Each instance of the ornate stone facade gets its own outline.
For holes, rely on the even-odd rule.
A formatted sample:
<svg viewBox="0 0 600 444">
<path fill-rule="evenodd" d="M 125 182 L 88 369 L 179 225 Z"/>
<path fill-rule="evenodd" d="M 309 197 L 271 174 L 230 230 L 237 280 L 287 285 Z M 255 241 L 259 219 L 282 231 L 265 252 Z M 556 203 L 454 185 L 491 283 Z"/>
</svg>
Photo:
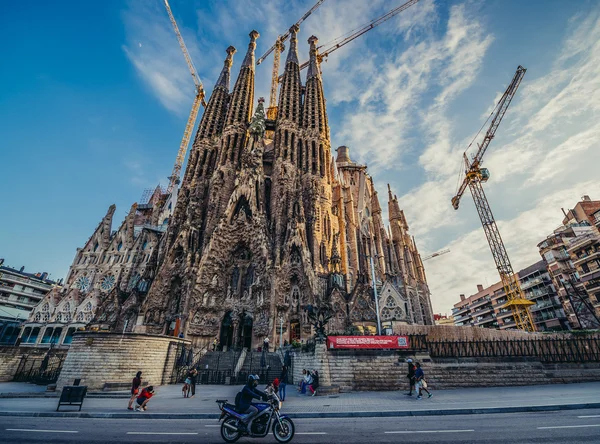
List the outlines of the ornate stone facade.
<svg viewBox="0 0 600 444">
<path fill-rule="evenodd" d="M 257 346 L 266 335 L 272 340 L 308 338 L 313 332 L 306 309 L 309 305 L 329 304 L 335 312 L 327 328 L 342 331 L 351 325 L 374 326 L 376 318 L 369 257 L 374 256 L 376 284 L 380 291 L 380 310 L 383 320 L 410 323 L 433 324 L 430 300 L 423 265 L 396 197 L 389 192 L 389 232 L 385 227 L 377 193 L 365 167 L 351 161 L 346 147 L 338 148 L 336 161 L 332 159 L 330 135 L 315 36 L 309 39 L 310 63 L 305 84 L 301 80 L 297 52 L 296 29 L 292 29 L 289 51 L 282 80 L 276 120 L 266 120 L 262 98 L 253 114 L 255 30 L 250 34 L 251 40 L 233 91 L 229 93 L 229 71 L 234 50 L 229 48 L 224 67 L 200 124 L 182 185 L 173 220 L 161 245 L 156 278 L 141 308 L 147 321 L 135 330 L 156 333 L 183 333 L 197 343 L 208 343 L 218 335 L 223 345 Z"/>
<path fill-rule="evenodd" d="M 259 32 L 250 33 L 250 42 L 232 93 L 228 90 L 234 47 L 228 48 L 224 65 L 198 128 L 174 210 L 165 233 L 147 227 L 134 236 L 136 206 L 116 233 L 109 232 L 113 207 L 84 248 L 79 251 L 67 278 L 67 294 L 75 299 L 90 298 L 98 308 L 90 324 L 119 331 L 125 327 L 141 333 L 184 335 L 198 345 L 209 345 L 216 336 L 224 346 L 256 347 L 267 335 L 272 341 L 310 338 L 314 331 L 307 308 L 327 306 L 331 313 L 329 331 L 342 331 L 352 326 L 372 329 L 376 324 L 374 286 L 378 291 L 381 318 L 389 323 L 434 324 L 424 267 L 396 197 L 389 191 L 389 230 L 385 225 L 378 196 L 366 167 L 351 161 L 347 146 L 338 147 L 336 159 L 332 157 L 329 125 L 317 51 L 317 37 L 308 39 L 310 61 L 305 84 L 301 80 L 297 51 L 297 28 L 293 28 L 274 121 L 266 118 L 262 98 L 254 112 L 254 51 Z M 151 283 L 146 294 L 136 282 Z M 158 198 L 153 211 L 159 212 Z M 374 268 L 375 283 L 372 278 L 371 262 Z"/>
</svg>

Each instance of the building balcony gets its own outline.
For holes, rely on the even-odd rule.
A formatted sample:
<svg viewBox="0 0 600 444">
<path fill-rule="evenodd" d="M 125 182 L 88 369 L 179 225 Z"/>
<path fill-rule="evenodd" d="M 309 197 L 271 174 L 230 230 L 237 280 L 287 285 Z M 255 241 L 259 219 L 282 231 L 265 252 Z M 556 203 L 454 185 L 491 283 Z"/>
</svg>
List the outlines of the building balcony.
<svg viewBox="0 0 600 444">
<path fill-rule="evenodd" d="M 454 316 L 454 322 L 470 322 L 471 318 L 472 319 L 470 315 L 465 315 L 463 316 Z"/>
<path fill-rule="evenodd" d="M 495 316 L 491 315 L 490 315 L 477 320 L 476 318 L 474 325 L 477 326 L 481 326 L 491 322 L 496 322 L 496 320 Z"/>
<path fill-rule="evenodd" d="M 4 302 L 7 305 L 18 307 L 25 308 L 29 310 L 33 309 L 37 303 L 38 302 L 25 302 L 16 300 L 12 300 L 7 297 L 3 296 L 0 296 L 0 302 Z"/>
<path fill-rule="evenodd" d="M 539 302 L 535 305 L 530 307 L 531 312 L 535 312 L 546 308 L 554 308 L 558 309 L 562 308 L 562 303 L 561 305 L 559 301 L 553 299 L 549 300 L 537 301 Z"/>
<path fill-rule="evenodd" d="M 523 290 L 536 286 L 541 285 L 545 285 L 550 282 L 547 278 L 538 277 L 538 278 L 533 279 L 523 283 L 521 283 L 521 289 Z"/>
<path fill-rule="evenodd" d="M 4 292 L 10 294 L 21 296 L 33 299 L 32 304 L 36 305 L 35 304 L 45 297 L 45 294 L 36 293 L 23 291 L 24 290 L 17 290 L 12 287 L 0 284 L 0 292 Z"/>
<path fill-rule="evenodd" d="M 52 285 L 50 284 L 39 282 L 32 279 L 24 278 L 17 276 L 11 274 L 6 272 L 3 272 L 2 280 L 9 282 L 20 284 L 24 284 L 25 286 L 34 288 L 40 290 L 44 291 L 45 294 L 52 289 Z"/>
<path fill-rule="evenodd" d="M 469 306 L 467 305 L 464 306 L 460 308 L 453 308 L 452 311 L 453 316 L 455 316 L 460 315 L 465 313 L 469 310 Z"/>
<path fill-rule="evenodd" d="M 492 299 L 488 296 L 482 298 L 470 305 L 470 309 L 473 310 L 486 304 L 490 304 L 491 300 Z"/>
<path fill-rule="evenodd" d="M 500 312 L 496 314 L 496 318 L 499 319 L 503 319 L 509 316 L 512 316 L 512 310 L 508 309 L 504 310 L 506 311 L 500 311 Z"/>
<path fill-rule="evenodd" d="M 587 252 L 582 253 L 579 257 L 573 260 L 574 265 L 576 266 L 587 262 L 591 260 L 600 258 L 600 251 L 595 251 L 590 254 L 586 253 Z"/>
<path fill-rule="evenodd" d="M 484 307 L 476 311 L 472 312 L 471 312 L 470 316 L 474 318 L 475 318 L 484 314 L 489 313 L 493 310 L 492 306 L 490 305 L 491 306 Z"/>
</svg>

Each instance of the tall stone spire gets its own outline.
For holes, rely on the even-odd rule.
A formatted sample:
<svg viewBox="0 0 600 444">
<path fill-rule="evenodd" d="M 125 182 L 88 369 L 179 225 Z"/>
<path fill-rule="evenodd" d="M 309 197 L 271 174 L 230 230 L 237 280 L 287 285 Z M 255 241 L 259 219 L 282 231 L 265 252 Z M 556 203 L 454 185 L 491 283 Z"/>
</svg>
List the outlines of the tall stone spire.
<svg viewBox="0 0 600 444">
<path fill-rule="evenodd" d="M 233 61 L 233 56 L 237 50 L 233 46 L 229 46 L 226 51 L 227 55 L 223 67 L 203 116 L 197 133 L 196 140 L 204 138 L 210 138 L 218 134 L 222 131 L 227 107 L 230 79 L 230 71 Z"/>
<path fill-rule="evenodd" d="M 246 127 L 251 118 L 253 109 L 255 68 L 254 61 L 254 51 L 256 47 L 256 40 L 259 36 L 258 32 L 254 30 L 250 34 L 250 41 L 246 55 L 243 62 L 231 96 L 230 104 L 227 113 L 224 134 L 223 150 L 221 156 L 221 164 L 225 164 L 229 162 L 239 167 L 241 159 L 241 154 L 246 138 Z"/>
<path fill-rule="evenodd" d="M 310 60 L 307 75 L 303 120 L 304 128 L 318 132 L 321 137 L 328 138 L 328 126 L 323 88 L 320 71 L 317 46 L 318 38 L 312 35 L 308 40 L 310 47 Z"/>
<path fill-rule="evenodd" d="M 237 123 L 246 123 L 251 119 L 254 93 L 254 82 L 255 64 L 254 51 L 256 47 L 256 40 L 259 36 L 258 32 L 254 30 L 249 34 L 250 41 L 246 55 L 243 62 L 232 94 L 231 103 L 227 114 L 226 125 L 231 125 Z"/>
<path fill-rule="evenodd" d="M 277 124 L 275 135 L 276 154 L 278 158 L 289 161 L 301 168 L 303 163 L 304 156 L 302 151 L 304 146 L 300 137 L 302 110 L 302 86 L 297 51 L 297 34 L 299 27 L 295 25 L 290 28 L 290 45 L 283 76 L 278 105 Z"/>
</svg>

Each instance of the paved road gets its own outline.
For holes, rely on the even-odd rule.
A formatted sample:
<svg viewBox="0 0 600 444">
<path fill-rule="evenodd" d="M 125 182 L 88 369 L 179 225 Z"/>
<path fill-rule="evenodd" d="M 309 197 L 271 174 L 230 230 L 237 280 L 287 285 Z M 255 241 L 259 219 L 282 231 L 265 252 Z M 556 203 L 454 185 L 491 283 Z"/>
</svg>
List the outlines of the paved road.
<svg viewBox="0 0 600 444">
<path fill-rule="evenodd" d="M 295 420 L 296 428 L 295 444 L 310 443 L 390 443 L 394 442 L 413 443 L 544 443 L 600 443 L 600 411 L 596 409 L 559 412 L 429 417 L 425 418 L 303 419 Z M 135 420 L 48 418 L 0 418 L 0 443 L 95 443 L 223 443 L 216 420 Z M 270 434 L 265 440 L 241 439 L 239 443 L 260 442 L 276 443 Z"/>
</svg>

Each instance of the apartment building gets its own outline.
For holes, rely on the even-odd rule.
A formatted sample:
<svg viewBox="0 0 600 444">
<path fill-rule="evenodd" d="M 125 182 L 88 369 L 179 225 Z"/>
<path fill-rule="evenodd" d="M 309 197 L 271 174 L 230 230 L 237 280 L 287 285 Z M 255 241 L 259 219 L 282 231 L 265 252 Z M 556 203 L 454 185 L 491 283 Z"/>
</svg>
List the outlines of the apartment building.
<svg viewBox="0 0 600 444">
<path fill-rule="evenodd" d="M 0 343 L 9 344 L 14 343 L 18 335 L 20 323 L 27 319 L 31 311 L 46 295 L 57 283 L 48 279 L 48 273 L 38 273 L 34 274 L 25 272 L 23 267 L 19 270 L 14 269 L 6 266 L 0 266 Z"/>
<path fill-rule="evenodd" d="M 501 281 L 485 288 L 481 285 L 477 285 L 478 292 L 468 297 L 460 294 L 461 300 L 454 307 L 452 311 L 455 326 L 472 326 L 484 328 L 510 329 L 516 327 L 512 312 L 509 308 L 503 308 L 508 300 Z M 554 286 L 543 261 L 538 262 L 522 270 L 518 274 L 521 286 L 527 298 L 536 303 L 530 308 L 536 329 L 540 331 L 569 329 L 569 325 L 562 305 L 558 297 Z"/>
</svg>

